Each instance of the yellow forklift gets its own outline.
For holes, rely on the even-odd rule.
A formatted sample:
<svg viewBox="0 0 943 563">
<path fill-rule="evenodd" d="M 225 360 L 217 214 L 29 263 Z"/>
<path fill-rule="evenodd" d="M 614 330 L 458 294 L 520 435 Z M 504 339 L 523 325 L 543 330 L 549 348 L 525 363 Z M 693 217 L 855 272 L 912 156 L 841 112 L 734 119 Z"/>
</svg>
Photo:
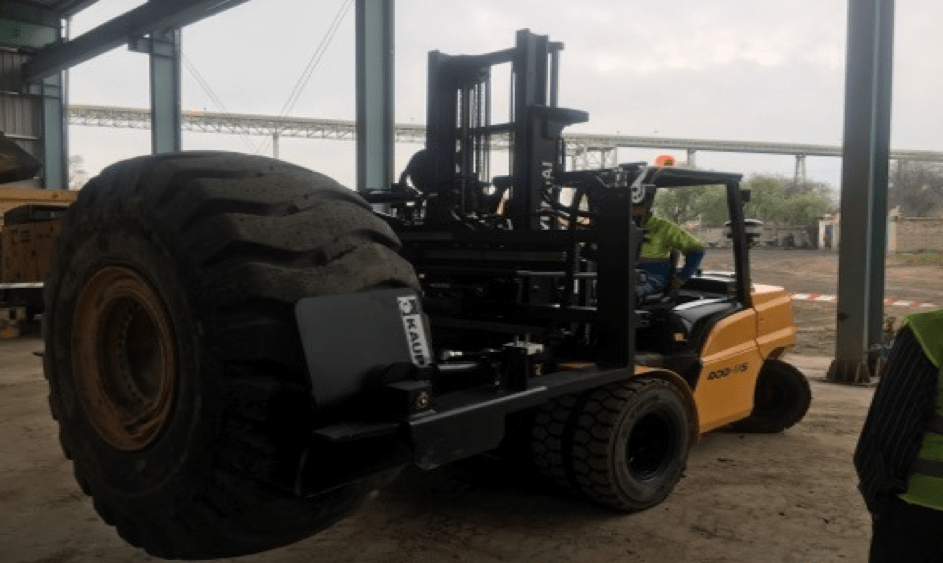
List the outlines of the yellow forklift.
<svg viewBox="0 0 943 563">
<path fill-rule="evenodd" d="M 585 112 L 558 107 L 556 91 L 561 44 L 523 29 L 510 49 L 479 55 L 430 54 L 427 141 L 400 184 L 378 192 L 354 193 L 319 173 L 263 157 L 219 152 L 185 152 L 142 157 L 112 165 L 88 183 L 67 214 L 46 289 L 45 366 L 63 449 L 74 462 L 76 478 L 99 512 L 127 541 L 163 558 L 230 558 L 302 540 L 346 516 L 408 464 L 427 470 L 474 455 L 509 449 L 531 460 L 540 472 L 595 502 L 628 512 L 652 507 L 669 495 L 683 474 L 689 449 L 703 433 L 734 423 L 741 431 L 778 432 L 800 421 L 810 404 L 809 384 L 800 372 L 780 359 L 795 339 L 790 298 L 782 288 L 751 283 L 740 175 L 631 163 L 598 170 L 566 170 L 562 130 L 589 117 Z M 709 185 L 724 190 L 729 211 L 734 273 L 700 273 L 659 297 L 637 297 L 639 248 L 646 234 L 630 212 L 662 191 Z M 492 121 L 492 72 L 509 69 L 513 91 L 507 120 Z M 510 141 L 506 172 L 492 176 L 490 162 L 498 140 Z"/>
</svg>

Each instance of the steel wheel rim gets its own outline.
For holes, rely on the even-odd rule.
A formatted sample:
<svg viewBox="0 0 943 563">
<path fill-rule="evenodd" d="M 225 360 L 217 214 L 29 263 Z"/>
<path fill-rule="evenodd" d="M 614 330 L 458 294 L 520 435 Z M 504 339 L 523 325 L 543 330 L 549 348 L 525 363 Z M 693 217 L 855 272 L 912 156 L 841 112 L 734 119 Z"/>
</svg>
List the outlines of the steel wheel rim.
<svg viewBox="0 0 943 563">
<path fill-rule="evenodd" d="M 128 451 L 142 450 L 153 442 L 170 419 L 176 382 L 176 351 L 170 319 L 157 293 L 149 282 L 133 270 L 123 267 L 110 266 L 99 270 L 83 288 L 78 299 L 73 320 L 72 362 L 78 393 L 88 419 L 102 438 L 117 449 Z"/>
<path fill-rule="evenodd" d="M 670 463 L 675 448 L 677 427 L 671 418 L 665 412 L 658 411 L 644 414 L 633 427 L 630 433 L 626 449 L 626 460 L 629 473 L 636 479 L 645 480 L 655 477 Z"/>
</svg>

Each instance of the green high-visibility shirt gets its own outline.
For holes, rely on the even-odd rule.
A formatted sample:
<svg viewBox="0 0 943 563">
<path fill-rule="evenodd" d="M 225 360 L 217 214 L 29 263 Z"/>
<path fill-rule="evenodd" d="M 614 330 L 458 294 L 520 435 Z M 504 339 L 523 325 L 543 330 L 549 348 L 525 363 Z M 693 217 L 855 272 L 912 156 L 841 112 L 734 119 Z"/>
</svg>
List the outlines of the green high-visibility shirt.
<svg viewBox="0 0 943 563">
<path fill-rule="evenodd" d="M 703 244 L 674 223 L 651 214 L 646 221 L 644 227 L 647 231 L 647 240 L 643 244 L 640 251 L 640 258 L 647 260 L 669 260 L 671 250 L 676 249 L 684 253 L 702 248 Z"/>
<path fill-rule="evenodd" d="M 909 315 L 904 321 L 911 329 L 923 348 L 925 355 L 938 370 L 937 383 L 937 394 L 935 404 L 935 416 L 943 416 L 943 310 L 933 311 Z M 921 469 L 917 469 L 909 477 L 907 491 L 899 496 L 906 501 L 938 510 L 943 510 L 943 476 L 939 473 L 933 475 L 923 474 Z M 943 470 L 943 435 L 936 431 L 928 430 L 924 433 L 921 447 L 916 458 L 935 464 L 936 470 Z"/>
</svg>

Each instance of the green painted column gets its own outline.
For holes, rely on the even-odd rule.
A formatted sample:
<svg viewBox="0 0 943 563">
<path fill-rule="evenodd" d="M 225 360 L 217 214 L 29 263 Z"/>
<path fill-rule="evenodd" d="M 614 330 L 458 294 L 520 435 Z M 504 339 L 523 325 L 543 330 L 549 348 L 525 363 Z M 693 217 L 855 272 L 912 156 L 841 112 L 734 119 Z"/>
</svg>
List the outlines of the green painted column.
<svg viewBox="0 0 943 563">
<path fill-rule="evenodd" d="M 67 153 L 65 129 L 63 78 L 62 73 L 57 73 L 42 80 L 34 89 L 42 98 L 42 123 L 44 155 L 43 159 L 44 169 L 44 186 L 48 189 L 62 190 L 68 188 L 67 167 Z"/>
<path fill-rule="evenodd" d="M 836 355 L 827 375 L 830 381 L 866 384 L 877 369 L 882 324 L 886 235 L 886 211 L 891 108 L 891 88 L 894 20 L 894 0 L 849 0 L 844 135 L 842 175 Z"/>
<path fill-rule="evenodd" d="M 357 168 L 357 189 L 361 191 L 371 189 L 389 189 L 393 179 L 394 135 L 394 0 L 357 0 L 356 7 Z"/>
<path fill-rule="evenodd" d="M 173 30 L 168 32 L 153 34 L 130 43 L 131 50 L 148 54 L 150 61 L 150 92 L 152 127 L 152 150 L 154 154 L 181 150 L 181 75 L 180 71 L 181 49 L 181 34 L 179 30 Z"/>
</svg>

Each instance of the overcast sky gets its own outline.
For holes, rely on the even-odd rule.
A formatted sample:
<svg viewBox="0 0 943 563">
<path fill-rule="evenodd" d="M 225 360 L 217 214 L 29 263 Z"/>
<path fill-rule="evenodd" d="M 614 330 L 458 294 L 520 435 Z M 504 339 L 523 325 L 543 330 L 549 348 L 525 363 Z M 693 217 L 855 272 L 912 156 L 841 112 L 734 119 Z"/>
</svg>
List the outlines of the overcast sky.
<svg viewBox="0 0 943 563">
<path fill-rule="evenodd" d="M 396 121 L 424 123 L 427 52 L 435 49 L 452 54 L 472 54 L 512 47 L 515 31 L 524 27 L 563 43 L 560 105 L 589 111 L 590 122 L 571 128 L 582 132 L 715 139 L 790 142 L 838 145 L 842 142 L 847 0 L 677 0 L 673 2 L 613 0 L 579 2 L 550 0 L 399 0 L 396 4 Z M 218 16 L 184 29 L 183 109 L 280 115 L 292 91 L 338 15 L 347 13 L 289 115 L 303 117 L 354 119 L 354 9 L 348 0 L 253 0 Z M 943 19 L 943 3 L 938 0 L 898 0 L 896 20 L 892 148 L 943 151 L 943 39 L 937 26 Z M 147 57 L 120 49 L 74 69 L 70 76 L 71 103 L 147 107 Z M 149 131 L 70 127 L 71 154 L 82 155 L 90 174 L 119 159 L 150 151 Z M 281 139 L 281 158 L 324 172 L 351 186 L 354 182 L 354 147 L 352 142 Z M 735 172 L 793 174 L 793 157 L 737 155 L 699 152 L 696 161 L 701 167 Z M 221 149 L 272 154 L 266 138 L 184 133 L 184 149 Z M 105 0 L 73 19 L 73 37 L 142 2 Z M 841 176 L 838 158 L 808 158 L 809 178 L 838 185 Z M 660 151 L 620 149 L 620 161 L 652 159 Z M 397 145 L 399 167 L 419 145 Z"/>
</svg>

